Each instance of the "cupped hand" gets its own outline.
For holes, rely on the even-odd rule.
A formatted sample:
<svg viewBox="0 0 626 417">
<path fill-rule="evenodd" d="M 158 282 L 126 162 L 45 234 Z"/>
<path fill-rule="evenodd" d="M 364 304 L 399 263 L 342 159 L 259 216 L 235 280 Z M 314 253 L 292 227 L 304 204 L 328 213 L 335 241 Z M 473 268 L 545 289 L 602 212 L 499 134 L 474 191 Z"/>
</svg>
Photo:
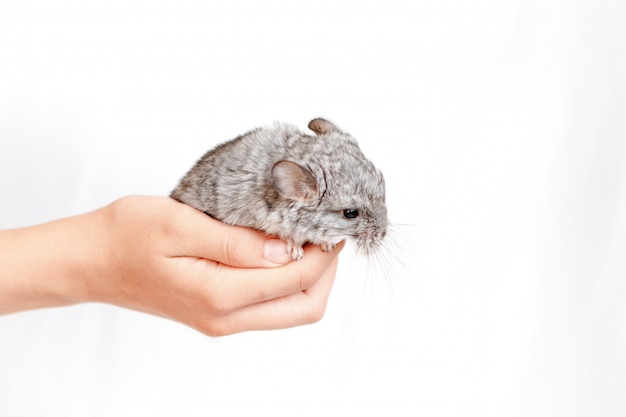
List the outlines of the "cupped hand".
<svg viewBox="0 0 626 417">
<path fill-rule="evenodd" d="M 107 252 L 104 278 L 91 286 L 92 297 L 105 302 L 164 316 L 182 322 L 210 335 L 223 335 L 249 330 L 284 328 L 318 321 L 323 315 L 336 272 L 338 248 L 331 253 L 326 253 L 316 246 L 307 246 L 303 260 L 292 262 L 284 242 L 251 229 L 226 225 L 188 206 L 167 198 L 130 196 L 119 200 L 101 210 L 102 224 L 106 225 L 104 248 Z"/>
</svg>

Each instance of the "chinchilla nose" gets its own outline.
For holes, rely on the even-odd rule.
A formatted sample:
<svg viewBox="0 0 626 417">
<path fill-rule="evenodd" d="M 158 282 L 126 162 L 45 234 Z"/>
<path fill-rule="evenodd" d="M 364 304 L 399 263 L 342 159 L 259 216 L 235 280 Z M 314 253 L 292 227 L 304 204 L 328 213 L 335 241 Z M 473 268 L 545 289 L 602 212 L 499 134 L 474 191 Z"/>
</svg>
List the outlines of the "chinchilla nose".
<svg viewBox="0 0 626 417">
<path fill-rule="evenodd" d="M 382 227 L 378 226 L 372 229 L 372 231 L 368 233 L 365 233 L 366 237 L 379 241 L 382 241 L 385 237 L 387 233 L 387 231 L 386 227 Z"/>
</svg>

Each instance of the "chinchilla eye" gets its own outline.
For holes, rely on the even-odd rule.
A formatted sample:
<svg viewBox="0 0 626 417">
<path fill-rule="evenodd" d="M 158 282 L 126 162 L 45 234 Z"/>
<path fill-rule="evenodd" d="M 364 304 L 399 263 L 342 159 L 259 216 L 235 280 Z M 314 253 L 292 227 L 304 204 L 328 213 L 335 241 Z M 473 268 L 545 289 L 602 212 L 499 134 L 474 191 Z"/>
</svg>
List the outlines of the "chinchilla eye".
<svg viewBox="0 0 626 417">
<path fill-rule="evenodd" d="M 355 218 L 359 216 L 359 211 L 356 209 L 345 209 L 343 212 L 344 217 L 351 219 Z"/>
</svg>

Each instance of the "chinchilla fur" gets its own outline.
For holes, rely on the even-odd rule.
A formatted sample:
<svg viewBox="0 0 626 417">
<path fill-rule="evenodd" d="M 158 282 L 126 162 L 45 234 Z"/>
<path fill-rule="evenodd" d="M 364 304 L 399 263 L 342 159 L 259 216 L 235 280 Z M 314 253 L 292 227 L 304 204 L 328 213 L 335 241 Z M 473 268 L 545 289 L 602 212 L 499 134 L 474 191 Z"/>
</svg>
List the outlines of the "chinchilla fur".
<svg viewBox="0 0 626 417">
<path fill-rule="evenodd" d="M 172 198 L 187 204 L 225 223 L 258 229 L 287 241 L 293 259 L 300 259 L 303 254 L 302 246 L 307 242 L 320 245 L 328 252 L 339 242 L 348 238 L 355 239 L 359 250 L 368 253 L 379 246 L 386 234 L 388 222 L 385 201 L 385 185 L 382 173 L 365 157 L 354 138 L 325 119 L 314 119 L 308 125 L 315 135 L 308 134 L 289 124 L 277 123 L 270 127 L 258 128 L 218 146 L 204 155 L 185 176 L 171 194 Z"/>
</svg>

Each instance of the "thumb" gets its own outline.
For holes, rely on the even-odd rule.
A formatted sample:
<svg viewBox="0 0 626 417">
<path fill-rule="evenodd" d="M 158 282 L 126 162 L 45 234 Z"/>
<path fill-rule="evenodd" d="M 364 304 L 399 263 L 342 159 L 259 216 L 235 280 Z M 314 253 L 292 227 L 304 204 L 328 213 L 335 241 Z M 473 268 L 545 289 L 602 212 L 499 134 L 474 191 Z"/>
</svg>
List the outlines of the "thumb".
<svg viewBox="0 0 626 417">
<path fill-rule="evenodd" d="M 230 266 L 251 268 L 256 267 L 274 267 L 283 265 L 291 261 L 291 257 L 287 251 L 287 246 L 285 242 L 253 229 L 225 224 L 189 206 L 176 202 L 182 206 L 176 234 L 180 243 L 178 252 L 183 251 L 187 253 L 178 253 L 173 256 L 187 256 L 213 260 Z"/>
</svg>

